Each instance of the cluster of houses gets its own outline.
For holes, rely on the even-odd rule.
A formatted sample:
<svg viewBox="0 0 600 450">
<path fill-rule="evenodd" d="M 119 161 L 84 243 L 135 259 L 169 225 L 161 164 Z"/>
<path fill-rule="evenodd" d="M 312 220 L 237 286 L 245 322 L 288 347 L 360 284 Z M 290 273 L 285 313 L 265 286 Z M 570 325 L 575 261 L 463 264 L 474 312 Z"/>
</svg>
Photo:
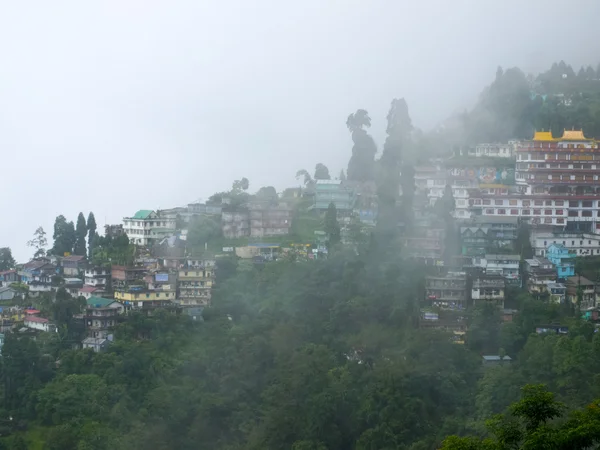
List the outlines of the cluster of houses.
<svg viewBox="0 0 600 450">
<path fill-rule="evenodd" d="M 150 313 L 157 308 L 177 308 L 196 319 L 200 317 L 201 310 L 210 303 L 212 286 L 214 282 L 216 261 L 215 257 L 189 257 L 139 258 L 133 266 L 112 265 L 107 267 L 95 266 L 81 256 L 53 257 L 36 258 L 17 269 L 0 273 L 2 300 L 8 301 L 23 298 L 23 284 L 31 299 L 62 287 L 75 297 L 84 297 L 87 306 L 85 312 L 77 317 L 84 323 L 87 331 L 86 339 L 82 343 L 84 348 L 92 348 L 96 351 L 103 350 L 111 339 L 110 328 L 115 325 L 118 317 L 130 311 L 139 310 Z M 8 323 L 23 322 L 23 332 L 56 332 L 56 326 L 47 318 L 41 317 L 39 311 L 15 306 L 7 309 Z"/>
<path fill-rule="evenodd" d="M 448 328 L 455 332 L 457 342 L 462 343 L 467 324 L 460 312 L 483 301 L 502 308 L 505 320 L 510 321 L 515 310 L 506 295 L 510 286 L 525 289 L 536 297 L 559 303 L 569 303 L 578 308 L 586 318 L 597 320 L 600 295 L 600 284 L 583 276 L 575 270 L 575 259 L 600 255 L 600 155 L 599 142 L 585 137 L 581 131 L 565 130 L 561 137 L 553 137 L 552 132 L 536 132 L 531 141 L 512 141 L 507 144 L 482 144 L 444 161 L 434 160 L 430 166 L 417 168 L 415 177 L 417 194 L 432 206 L 443 194 L 444 190 L 451 189 L 456 205 L 453 215 L 456 223 L 460 256 L 448 257 L 445 249 L 447 228 L 435 221 L 421 222 L 417 230 L 404 238 L 406 250 L 409 256 L 437 269 L 436 273 L 426 277 L 422 318 L 423 326 Z M 527 229 L 533 255 L 524 256 L 518 240 L 523 228 Z"/>
</svg>

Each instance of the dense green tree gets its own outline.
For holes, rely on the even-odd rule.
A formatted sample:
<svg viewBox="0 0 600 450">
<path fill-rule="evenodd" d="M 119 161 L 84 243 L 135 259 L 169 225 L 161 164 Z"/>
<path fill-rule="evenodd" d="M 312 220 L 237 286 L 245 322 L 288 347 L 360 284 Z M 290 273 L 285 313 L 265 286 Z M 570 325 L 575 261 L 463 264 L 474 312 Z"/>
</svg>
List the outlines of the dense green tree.
<svg viewBox="0 0 600 450">
<path fill-rule="evenodd" d="M 186 241 L 186 245 L 190 249 L 202 250 L 209 241 L 221 235 L 221 228 L 220 223 L 213 218 L 208 216 L 201 216 L 192 219 L 189 225 Z"/>
<path fill-rule="evenodd" d="M 371 127 L 371 120 L 366 110 L 360 109 L 354 113 L 349 115 L 346 124 L 352 135 L 352 139 L 354 143 L 350 160 L 348 165 L 347 176 L 348 180 L 355 181 L 373 181 L 375 178 L 375 163 L 374 159 L 377 149 L 374 141 L 365 129 Z"/>
<path fill-rule="evenodd" d="M 400 219 L 398 204 L 401 181 L 401 170 L 402 152 L 407 150 L 410 140 L 410 134 L 412 130 L 412 123 L 408 113 L 408 108 L 405 99 L 393 99 L 387 118 L 387 127 L 386 131 L 388 135 L 384 144 L 382 156 L 379 161 L 381 177 L 378 181 L 378 228 L 390 238 L 389 234 L 395 230 Z M 406 208 L 402 208 L 404 220 L 409 221 L 412 216 L 412 199 L 414 188 L 406 189 L 411 192 L 403 192 L 403 199 L 406 198 Z"/>
<path fill-rule="evenodd" d="M 304 185 L 308 187 L 314 183 L 314 181 L 309 172 L 305 169 L 302 169 L 296 172 L 296 179 L 302 177 Z"/>
<path fill-rule="evenodd" d="M 90 212 L 87 219 L 87 228 L 88 256 L 91 258 L 93 254 L 94 246 L 94 241 L 97 236 L 97 224 L 93 212 Z"/>
<path fill-rule="evenodd" d="M 493 437 L 484 439 L 452 436 L 447 438 L 443 443 L 442 450 L 465 450 L 469 449 L 478 450 L 540 449 L 549 448 L 565 450 L 583 450 L 596 447 L 600 442 L 600 401 L 596 401 L 582 410 L 573 411 L 565 420 L 553 422 L 553 420 L 564 415 L 564 404 L 556 401 L 554 395 L 542 385 L 528 385 L 523 388 L 523 392 L 521 400 L 512 405 L 508 415 L 496 417 L 488 422 L 488 428 Z"/>
<path fill-rule="evenodd" d="M 334 248 L 339 244 L 341 239 L 341 235 L 340 226 L 337 219 L 337 210 L 335 204 L 331 201 L 325 214 L 324 223 L 324 229 L 327 236 L 327 245 L 330 250 Z"/>
<path fill-rule="evenodd" d="M 255 195 L 256 199 L 268 201 L 276 204 L 278 202 L 278 198 L 279 198 L 275 188 L 272 186 L 268 186 L 264 187 L 261 187 L 257 192 Z"/>
<path fill-rule="evenodd" d="M 243 179 L 237 180 L 234 181 L 232 187 L 232 191 L 236 192 L 247 191 L 249 187 L 249 181 L 248 179 L 244 177 Z"/>
<path fill-rule="evenodd" d="M 315 168 L 314 177 L 315 180 L 328 180 L 331 178 L 329 172 L 328 168 L 323 164 L 322 163 L 318 163 Z"/>
<path fill-rule="evenodd" d="M 74 224 L 73 222 L 67 222 L 66 218 L 62 215 L 56 217 L 54 228 L 54 232 L 53 236 L 54 242 L 52 249 L 50 251 L 53 255 L 61 256 L 67 253 L 72 253 L 76 242 L 77 237 Z"/>
<path fill-rule="evenodd" d="M 340 171 L 339 180 L 343 182 L 346 181 L 346 176 L 344 171 L 343 169 Z"/>
<path fill-rule="evenodd" d="M 12 255 L 11 249 L 8 247 L 0 248 L 0 271 L 5 271 L 14 268 L 16 263 Z"/>
<path fill-rule="evenodd" d="M 86 223 L 85 218 L 81 211 L 78 216 L 77 221 L 75 232 L 76 238 L 73 250 L 73 253 L 76 255 L 86 256 L 86 237 L 88 230 Z"/>
<path fill-rule="evenodd" d="M 27 242 L 28 247 L 33 247 L 35 250 L 33 258 L 38 258 L 46 255 L 46 250 L 47 242 L 46 233 L 41 225 L 35 230 L 33 238 Z"/>
</svg>

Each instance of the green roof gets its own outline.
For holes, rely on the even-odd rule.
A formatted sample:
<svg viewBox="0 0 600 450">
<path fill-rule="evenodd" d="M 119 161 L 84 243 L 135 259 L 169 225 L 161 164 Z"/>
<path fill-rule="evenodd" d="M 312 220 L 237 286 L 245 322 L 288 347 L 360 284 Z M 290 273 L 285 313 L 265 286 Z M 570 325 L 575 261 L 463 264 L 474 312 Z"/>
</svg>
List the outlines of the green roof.
<svg viewBox="0 0 600 450">
<path fill-rule="evenodd" d="M 135 219 L 146 219 L 154 212 L 151 210 L 138 210 L 133 217 Z"/>
<path fill-rule="evenodd" d="M 87 300 L 87 304 L 88 306 L 97 307 L 106 307 L 111 304 L 115 302 L 115 301 L 116 300 L 93 296 L 88 299 Z"/>
</svg>

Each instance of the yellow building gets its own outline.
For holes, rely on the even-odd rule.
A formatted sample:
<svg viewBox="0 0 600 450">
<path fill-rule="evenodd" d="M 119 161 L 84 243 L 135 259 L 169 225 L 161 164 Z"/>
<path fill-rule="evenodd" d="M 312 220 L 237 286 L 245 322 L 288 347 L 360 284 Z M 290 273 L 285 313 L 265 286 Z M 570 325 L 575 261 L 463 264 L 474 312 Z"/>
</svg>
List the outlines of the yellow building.
<svg viewBox="0 0 600 450">
<path fill-rule="evenodd" d="M 162 290 L 137 290 L 115 291 L 114 298 L 124 304 L 126 309 L 151 308 L 165 306 L 176 300 L 176 292 L 173 290 Z"/>
<path fill-rule="evenodd" d="M 214 273 L 214 267 L 192 267 L 179 270 L 179 280 L 178 284 L 179 292 L 177 303 L 183 306 L 205 306 L 210 303 L 211 295 L 211 289 L 213 285 Z"/>
</svg>

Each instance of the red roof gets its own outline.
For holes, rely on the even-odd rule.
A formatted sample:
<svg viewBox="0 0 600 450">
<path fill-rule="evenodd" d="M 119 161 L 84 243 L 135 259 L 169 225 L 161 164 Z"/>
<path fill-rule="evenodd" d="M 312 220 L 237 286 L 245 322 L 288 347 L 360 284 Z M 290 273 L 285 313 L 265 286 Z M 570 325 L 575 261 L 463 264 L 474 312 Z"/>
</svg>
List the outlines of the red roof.
<svg viewBox="0 0 600 450">
<path fill-rule="evenodd" d="M 25 313 L 30 315 L 39 314 L 40 312 L 39 310 L 33 309 L 29 309 L 25 310 Z"/>
<path fill-rule="evenodd" d="M 80 290 L 79 288 L 79 292 L 86 293 L 93 293 L 99 289 L 96 287 L 91 286 L 87 285 L 84 285 Z"/>
<path fill-rule="evenodd" d="M 23 321 L 25 322 L 44 323 L 48 323 L 49 321 L 48 319 L 35 316 L 29 316 Z"/>
</svg>

